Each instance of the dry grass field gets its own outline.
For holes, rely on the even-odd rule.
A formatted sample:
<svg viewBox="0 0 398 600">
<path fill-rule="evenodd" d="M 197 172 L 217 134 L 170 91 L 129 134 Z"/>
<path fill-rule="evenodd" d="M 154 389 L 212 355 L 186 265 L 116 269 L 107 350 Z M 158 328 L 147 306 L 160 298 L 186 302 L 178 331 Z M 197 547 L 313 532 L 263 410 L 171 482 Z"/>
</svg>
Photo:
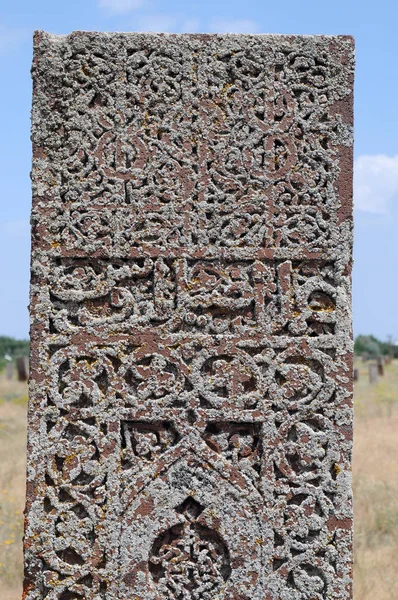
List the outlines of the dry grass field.
<svg viewBox="0 0 398 600">
<path fill-rule="evenodd" d="M 354 568 L 355 600 L 396 600 L 398 596 L 398 469 L 397 462 L 398 440 L 398 360 L 385 367 L 385 374 L 376 384 L 370 385 L 367 374 L 367 363 L 357 362 L 360 375 L 355 391 L 354 493 L 355 503 L 355 564 Z M 22 533 L 24 496 L 27 385 L 8 381 L 0 373 L 0 600 L 20 600 L 22 575 Z"/>
<path fill-rule="evenodd" d="M 354 594 L 356 600 L 396 600 L 398 596 L 398 464 L 397 460 L 398 442 L 398 361 L 394 361 L 391 365 L 386 365 L 384 377 L 380 377 L 377 384 L 370 385 L 367 376 L 367 364 L 358 362 L 360 376 L 355 388 L 355 426 L 353 471 L 355 528 Z"/>
<path fill-rule="evenodd" d="M 22 549 L 23 517 L 25 486 L 26 419 L 27 405 L 27 384 L 14 381 L 5 380 L 4 374 L 0 374 L 0 600 L 21 600 L 22 583 Z"/>
</svg>

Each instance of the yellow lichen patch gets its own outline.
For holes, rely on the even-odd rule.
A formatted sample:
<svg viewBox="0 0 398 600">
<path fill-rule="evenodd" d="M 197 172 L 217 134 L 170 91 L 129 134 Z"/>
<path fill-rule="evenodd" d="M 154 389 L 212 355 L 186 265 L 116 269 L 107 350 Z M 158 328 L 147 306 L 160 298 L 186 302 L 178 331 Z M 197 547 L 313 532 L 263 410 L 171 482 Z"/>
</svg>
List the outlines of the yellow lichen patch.
<svg viewBox="0 0 398 600">
<path fill-rule="evenodd" d="M 341 468 L 337 463 L 335 464 L 334 464 L 333 468 L 336 475 L 337 475 L 341 472 Z"/>
</svg>

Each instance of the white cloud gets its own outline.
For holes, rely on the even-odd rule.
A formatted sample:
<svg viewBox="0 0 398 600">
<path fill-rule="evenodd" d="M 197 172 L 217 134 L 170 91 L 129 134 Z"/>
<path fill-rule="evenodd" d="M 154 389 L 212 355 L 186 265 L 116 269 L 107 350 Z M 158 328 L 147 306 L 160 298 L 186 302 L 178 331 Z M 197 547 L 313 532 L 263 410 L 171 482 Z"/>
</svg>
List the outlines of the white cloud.
<svg viewBox="0 0 398 600">
<path fill-rule="evenodd" d="M 98 0 L 100 7 L 105 9 L 110 12 L 116 14 L 126 14 L 134 10 L 143 6 L 145 0 Z"/>
<path fill-rule="evenodd" d="M 384 213 L 388 212 L 389 204 L 394 198 L 398 199 L 398 155 L 391 157 L 382 154 L 378 155 L 364 155 L 360 156 L 355 160 L 354 167 L 354 208 L 373 213 Z"/>
<path fill-rule="evenodd" d="M 259 28 L 258 24 L 254 21 L 249 19 L 235 19 L 215 18 L 210 21 L 209 28 L 209 32 L 222 33 L 256 33 Z"/>
</svg>

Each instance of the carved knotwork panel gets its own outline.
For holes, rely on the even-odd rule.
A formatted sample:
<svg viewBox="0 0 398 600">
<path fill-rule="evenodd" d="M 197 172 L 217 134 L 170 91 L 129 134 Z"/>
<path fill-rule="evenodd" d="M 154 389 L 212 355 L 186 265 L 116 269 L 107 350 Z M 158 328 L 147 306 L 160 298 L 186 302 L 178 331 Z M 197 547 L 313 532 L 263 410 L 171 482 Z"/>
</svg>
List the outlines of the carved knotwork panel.
<svg viewBox="0 0 398 600">
<path fill-rule="evenodd" d="M 183 516 L 184 520 L 159 535 L 155 541 L 151 550 L 149 567 L 155 587 L 159 590 L 161 596 L 167 598 L 201 598 L 205 595 L 219 596 L 221 591 L 229 577 L 231 570 L 228 550 L 218 533 L 204 524 L 199 518 L 204 509 L 200 504 L 191 498 L 188 499 L 175 511 Z"/>
<path fill-rule="evenodd" d="M 351 513 L 350 458 L 352 433 L 350 299 L 351 224 L 350 191 L 352 40 L 346 37 L 161 35 L 77 33 L 58 38 L 39 32 L 35 36 L 33 127 L 32 285 L 31 290 L 32 340 L 29 428 L 27 521 L 25 535 L 25 600 L 115 600 L 120 597 L 147 600 L 351 600 Z"/>
</svg>

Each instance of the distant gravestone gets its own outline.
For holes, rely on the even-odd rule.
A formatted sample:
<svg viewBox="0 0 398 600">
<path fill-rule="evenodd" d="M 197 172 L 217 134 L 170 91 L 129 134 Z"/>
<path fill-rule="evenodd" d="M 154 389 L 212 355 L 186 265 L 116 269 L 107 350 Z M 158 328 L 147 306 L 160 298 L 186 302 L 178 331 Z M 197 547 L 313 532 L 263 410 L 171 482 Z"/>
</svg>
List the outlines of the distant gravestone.
<svg viewBox="0 0 398 600">
<path fill-rule="evenodd" d="M 378 357 L 377 359 L 378 375 L 383 376 L 384 374 L 384 358 L 382 357 Z"/>
<path fill-rule="evenodd" d="M 6 363 L 6 377 L 8 380 L 12 380 L 14 373 L 14 362 L 10 360 L 10 361 Z"/>
<path fill-rule="evenodd" d="M 369 375 L 369 379 L 370 383 L 377 383 L 378 379 L 379 371 L 377 363 L 369 363 L 368 367 Z"/>
<path fill-rule="evenodd" d="M 28 377 L 28 370 L 27 370 L 25 358 L 22 356 L 17 356 L 15 360 L 18 378 L 19 381 L 27 381 Z"/>
<path fill-rule="evenodd" d="M 350 37 L 243 35 L 179 35 L 78 33 L 58 37 L 39 32 L 35 36 L 33 71 L 33 210 L 31 386 L 29 422 L 27 518 L 25 534 L 25 600 L 227 600 L 347 600 L 351 598 L 351 543 L 352 353 L 350 301 L 351 244 L 353 43 Z"/>
<path fill-rule="evenodd" d="M 362 353 L 362 362 L 367 362 L 369 360 L 369 356 L 368 353 Z"/>
<path fill-rule="evenodd" d="M 354 376 L 354 382 L 359 380 L 359 370 L 358 368 L 354 368 L 354 373 L 353 378 Z"/>
</svg>

